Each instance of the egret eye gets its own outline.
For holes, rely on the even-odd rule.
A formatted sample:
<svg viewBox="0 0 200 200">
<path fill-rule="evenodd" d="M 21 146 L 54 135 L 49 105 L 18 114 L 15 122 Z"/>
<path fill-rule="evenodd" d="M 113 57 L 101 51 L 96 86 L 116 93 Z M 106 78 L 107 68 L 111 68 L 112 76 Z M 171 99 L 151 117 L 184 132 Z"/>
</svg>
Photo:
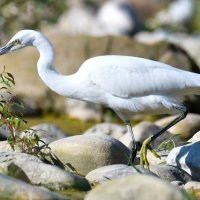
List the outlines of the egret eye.
<svg viewBox="0 0 200 200">
<path fill-rule="evenodd" d="M 18 39 L 14 40 L 12 43 L 14 46 L 20 44 L 20 40 Z"/>
</svg>

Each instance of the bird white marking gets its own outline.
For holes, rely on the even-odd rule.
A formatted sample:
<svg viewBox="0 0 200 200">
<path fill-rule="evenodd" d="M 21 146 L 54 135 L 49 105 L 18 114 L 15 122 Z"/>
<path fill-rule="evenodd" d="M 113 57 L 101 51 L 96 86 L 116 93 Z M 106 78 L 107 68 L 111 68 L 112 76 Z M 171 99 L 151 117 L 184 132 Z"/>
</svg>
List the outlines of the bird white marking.
<svg viewBox="0 0 200 200">
<path fill-rule="evenodd" d="M 132 136 L 133 144 L 132 153 L 130 157 L 133 161 L 136 151 L 136 147 L 131 127 L 130 120 L 131 116 L 136 113 L 153 114 L 181 114 L 175 120 L 158 133 L 149 138 L 142 150 L 146 152 L 146 147 L 150 148 L 149 143 L 156 138 L 166 130 L 182 119 L 186 116 L 186 108 L 178 101 L 178 97 L 188 94 L 200 94 L 200 75 L 194 73 L 181 70 L 162 63 L 137 57 L 121 56 L 114 55 L 94 57 L 86 60 L 75 74 L 67 76 L 57 72 L 53 66 L 54 60 L 54 50 L 50 42 L 42 33 L 32 30 L 22 30 L 15 35 L 5 46 L 0 49 L 0 55 L 20 49 L 27 46 L 33 46 L 37 48 L 40 54 L 40 57 L 37 66 L 39 75 L 46 85 L 58 94 L 76 99 L 100 104 L 109 107 L 115 111 L 123 121 L 125 121 L 128 127 L 128 130 Z M 145 161 L 144 161 L 148 168 L 148 163 L 144 152 Z"/>
</svg>

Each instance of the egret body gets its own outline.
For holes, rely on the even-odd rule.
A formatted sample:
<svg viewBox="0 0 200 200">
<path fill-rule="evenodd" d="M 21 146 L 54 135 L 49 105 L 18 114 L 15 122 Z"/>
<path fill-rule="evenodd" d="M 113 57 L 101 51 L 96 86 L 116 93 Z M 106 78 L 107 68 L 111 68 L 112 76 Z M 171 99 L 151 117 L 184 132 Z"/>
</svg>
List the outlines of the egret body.
<svg viewBox="0 0 200 200">
<path fill-rule="evenodd" d="M 136 154 L 137 150 L 130 122 L 131 116 L 136 113 L 145 114 L 179 114 L 177 118 L 159 132 L 148 138 L 143 144 L 140 155 L 141 165 L 145 164 L 148 168 L 148 162 L 146 156 L 147 147 L 157 156 L 148 144 L 155 139 L 169 128 L 187 116 L 187 109 L 178 101 L 178 97 L 188 94 L 200 94 L 200 75 L 175 68 L 165 64 L 150 60 L 136 57 L 120 56 L 113 55 L 96 57 L 86 60 L 75 74 L 67 76 L 57 72 L 53 66 L 54 62 L 54 50 L 50 42 L 42 33 L 31 30 L 22 30 L 15 35 L 5 46 L 0 49 L 0 55 L 20 49 L 27 46 L 33 46 L 37 48 L 40 54 L 40 57 L 37 64 L 38 74 L 47 86 L 57 93 L 61 95 L 80 100 L 104 105 L 114 110 L 123 121 L 126 122 L 128 130 L 132 137 L 133 143 L 130 159 L 132 161 Z"/>
</svg>

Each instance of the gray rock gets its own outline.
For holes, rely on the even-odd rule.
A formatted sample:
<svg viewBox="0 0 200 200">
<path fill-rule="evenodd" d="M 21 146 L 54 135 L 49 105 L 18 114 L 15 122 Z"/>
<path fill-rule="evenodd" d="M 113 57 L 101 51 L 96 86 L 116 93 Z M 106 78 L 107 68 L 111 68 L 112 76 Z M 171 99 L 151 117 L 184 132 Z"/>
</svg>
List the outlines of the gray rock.
<svg viewBox="0 0 200 200">
<path fill-rule="evenodd" d="M 189 182 L 184 185 L 184 189 L 190 192 L 193 190 L 195 190 L 199 191 L 200 189 L 200 182 L 195 181 L 191 181 Z"/>
<path fill-rule="evenodd" d="M 94 126 L 84 132 L 84 134 L 104 134 L 109 135 L 115 138 L 115 139 L 119 139 L 120 138 L 127 132 L 127 128 L 124 126 L 119 125 L 112 123 L 107 122 L 105 123 L 101 123 Z"/>
<path fill-rule="evenodd" d="M 112 137 L 106 135 L 98 134 L 89 134 L 85 135 L 81 135 L 73 136 L 59 140 L 49 144 L 52 152 L 61 162 L 65 164 L 69 164 L 79 173 L 84 175 L 96 168 L 112 164 L 126 164 L 128 161 L 130 150 L 120 142 Z"/>
<path fill-rule="evenodd" d="M 5 141 L 0 141 L 0 151 L 13 151 L 13 150 L 7 140 Z"/>
<path fill-rule="evenodd" d="M 153 32 L 144 32 L 138 33 L 135 37 L 136 40 L 145 44 L 154 45 L 161 42 L 166 41 L 171 44 L 172 44 L 178 48 L 179 48 L 185 51 L 190 58 L 197 64 L 199 70 L 200 68 L 200 59 L 198 53 L 200 49 L 199 40 L 200 42 L 200 35 L 198 34 L 190 34 L 190 35 L 182 33 L 171 33 L 161 30 L 157 30 Z M 192 70 L 191 66 L 189 69 L 185 62 L 185 65 L 173 65 L 176 66 L 181 66 L 184 68 L 182 69 Z"/>
<path fill-rule="evenodd" d="M 96 183 L 101 183 L 105 182 L 109 180 L 117 179 L 123 177 L 128 176 L 139 173 L 143 174 L 152 175 L 154 174 L 151 172 L 139 166 L 129 166 L 121 164 L 118 164 L 114 165 L 110 165 L 98 168 L 94 170 L 93 170 L 86 175 L 86 179 L 91 183 L 95 184 Z"/>
<path fill-rule="evenodd" d="M 191 195 L 193 198 L 193 199 L 191 198 L 191 200 L 195 199 L 193 200 L 198 200 L 200 195 L 199 196 L 200 186 L 200 182 L 195 181 L 191 181 L 189 182 L 184 185 L 184 189 L 190 194 L 193 194 Z"/>
<path fill-rule="evenodd" d="M 156 133 L 162 129 L 160 127 L 156 125 L 151 122 L 147 121 L 143 121 L 133 127 L 133 131 L 135 138 L 136 142 L 137 142 L 141 145 L 145 139 Z M 167 139 L 173 139 L 174 141 L 176 140 L 178 144 L 178 140 L 173 137 L 167 130 L 165 133 L 164 133 L 159 137 L 151 143 L 152 148 L 157 148 L 161 142 Z M 125 145 L 130 148 L 131 146 L 131 137 L 129 133 L 124 134 L 119 140 L 120 141 Z"/>
<path fill-rule="evenodd" d="M 102 6 L 98 12 L 97 18 L 97 22 L 99 25 L 100 30 L 102 34 L 109 35 L 127 35 L 131 36 L 135 34 L 137 32 L 142 30 L 143 29 L 143 25 L 136 11 L 131 3 L 127 1 L 117 1 L 109 0 L 111 1 L 106 1 Z"/>
<path fill-rule="evenodd" d="M 184 184 L 183 182 L 179 181 L 172 181 L 171 184 L 177 187 L 182 188 L 183 188 Z"/>
<path fill-rule="evenodd" d="M 70 198 L 60 195 L 45 188 L 40 187 L 32 186 L 24 182 L 11 177 L 0 174 L 0 183 L 1 181 L 0 188 L 0 198 L 6 200 L 11 200 L 9 199 L 15 200 L 19 200 L 17 199 L 24 200 L 30 199 L 33 200 L 37 200 L 41 199 L 50 200 L 69 200 Z"/>
<path fill-rule="evenodd" d="M 186 142 L 192 143 L 200 141 L 200 131 L 199 131 L 193 135 L 192 138 L 191 138 Z"/>
<path fill-rule="evenodd" d="M 193 180 L 200 180 L 200 158 L 199 154 L 200 148 L 200 142 L 196 142 L 188 145 L 184 145 L 179 147 L 174 148 L 169 154 L 167 158 L 167 164 L 171 165 L 176 166 L 184 170 L 189 174 L 191 175 Z"/>
<path fill-rule="evenodd" d="M 161 151 L 157 151 L 157 153 L 160 157 L 161 158 L 156 158 L 149 149 L 148 151 L 147 149 L 147 155 L 148 161 L 150 165 L 159 165 L 165 163 L 166 163 L 166 159 L 169 153 L 169 151 L 164 151 L 166 150 Z"/>
<path fill-rule="evenodd" d="M 175 0 L 177 1 L 172 1 L 172 2 L 167 9 L 163 10 L 162 10 L 155 16 L 154 23 L 157 23 L 157 25 L 166 25 L 177 26 L 181 26 L 181 27 L 188 23 L 191 20 L 194 13 L 195 7 L 195 1 L 193 0 Z"/>
<path fill-rule="evenodd" d="M 100 120 L 101 118 L 101 109 L 100 105 L 95 104 L 81 101 L 73 99 L 67 99 L 66 104 L 66 112 L 70 117 L 77 118 L 84 121 L 95 120 Z"/>
<path fill-rule="evenodd" d="M 168 165 L 150 165 L 150 171 L 154 173 L 160 177 L 161 178 L 170 182 L 175 181 L 182 181 L 180 182 L 185 183 L 192 180 L 191 176 L 183 170 L 177 167 Z"/>
<path fill-rule="evenodd" d="M 189 113 L 185 119 L 184 119 L 180 122 L 175 125 L 168 130 L 169 132 L 175 135 L 179 135 L 180 137 L 184 139 L 188 139 L 192 137 L 196 132 L 200 130 L 200 115 L 196 114 Z M 170 117 L 166 117 L 155 122 L 156 125 L 162 127 L 169 123 L 170 122 L 176 117 L 174 116 L 168 116 Z"/>
<path fill-rule="evenodd" d="M 87 194 L 85 200 L 109 200 L 113 199 L 118 200 L 173 200 L 185 200 L 181 191 L 177 188 L 171 185 L 171 184 L 152 176 L 142 175 L 136 174 L 126 177 L 125 177 L 107 182 L 100 185 L 96 187 L 90 192 Z"/>
<path fill-rule="evenodd" d="M 71 174 L 71 173 L 61 169 L 55 166 L 43 163 L 40 159 L 34 156 L 18 152 L 0 152 L 0 169 L 1 173 L 15 177 L 24 181 L 30 182 L 33 184 L 38 185 L 42 185 L 49 188 L 58 190 L 62 189 L 71 188 L 76 188 L 82 190 L 86 190 L 90 189 L 90 186 L 88 182 L 85 178 Z"/>
<path fill-rule="evenodd" d="M 62 130 L 62 129 L 57 126 L 53 124 L 47 123 L 42 123 L 44 124 L 39 124 L 31 127 L 30 130 L 24 131 L 20 134 L 20 137 L 26 136 L 33 137 L 35 132 L 39 137 L 39 138 L 47 144 L 51 142 L 56 141 L 56 140 L 64 138 L 68 136 L 69 135 Z"/>
<path fill-rule="evenodd" d="M 1 141 L 6 140 L 7 140 L 7 138 L 9 135 L 9 131 L 6 125 L 2 125 L 0 128 L 0 139 Z"/>
<path fill-rule="evenodd" d="M 39 112 L 40 114 L 40 110 L 38 106 L 35 101 L 30 98 L 22 97 L 21 98 L 19 94 L 18 96 L 12 96 L 12 99 L 11 97 L 10 102 L 15 103 L 14 106 L 11 107 L 11 112 L 17 114 L 15 115 L 20 115 L 22 113 L 24 115 L 33 116 L 38 115 Z M 20 106 L 17 105 L 23 105 L 23 108 Z"/>
<path fill-rule="evenodd" d="M 87 34 L 85 35 L 91 34 L 95 34 L 97 31 L 97 26 L 96 17 L 95 17 L 93 12 L 85 6 L 84 7 L 81 1 L 76 1 L 73 7 L 73 3 L 70 3 L 70 6 L 64 14 L 58 19 L 58 23 L 54 26 L 50 26 L 49 28 L 51 32 L 60 32 L 64 32 L 71 35 L 72 34 Z"/>
<path fill-rule="evenodd" d="M 144 31 L 140 32 L 134 36 L 135 39 L 140 42 L 146 44 L 151 45 L 155 45 L 153 44 L 159 43 L 163 41 L 167 40 L 167 39 L 169 35 L 169 33 L 161 29 L 158 29 L 152 32 L 146 31 Z"/>
<path fill-rule="evenodd" d="M 200 34 L 192 34 L 188 35 L 186 34 L 180 33 L 178 34 L 172 35 L 169 39 L 170 43 L 171 43 L 177 46 L 182 49 L 194 60 L 198 67 L 199 70 L 200 68 L 200 59 L 198 53 L 197 53 L 200 49 L 199 40 L 200 42 Z"/>
</svg>

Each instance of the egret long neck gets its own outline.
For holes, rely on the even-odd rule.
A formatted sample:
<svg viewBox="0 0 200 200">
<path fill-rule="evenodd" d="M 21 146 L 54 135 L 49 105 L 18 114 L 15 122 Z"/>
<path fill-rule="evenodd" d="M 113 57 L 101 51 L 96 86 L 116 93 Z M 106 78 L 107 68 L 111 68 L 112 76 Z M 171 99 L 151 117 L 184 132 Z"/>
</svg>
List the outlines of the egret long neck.
<svg viewBox="0 0 200 200">
<path fill-rule="evenodd" d="M 72 75 L 70 76 L 65 76 L 56 71 L 54 67 L 53 68 L 54 58 L 54 50 L 51 44 L 48 39 L 44 36 L 42 37 L 38 39 L 38 38 L 33 42 L 33 46 L 34 46 L 39 50 L 40 56 L 37 65 L 39 75 L 46 85 L 52 90 L 61 95 L 67 96 L 70 97 L 74 94 L 72 94 L 73 83 L 72 79 L 73 79 Z"/>
</svg>

